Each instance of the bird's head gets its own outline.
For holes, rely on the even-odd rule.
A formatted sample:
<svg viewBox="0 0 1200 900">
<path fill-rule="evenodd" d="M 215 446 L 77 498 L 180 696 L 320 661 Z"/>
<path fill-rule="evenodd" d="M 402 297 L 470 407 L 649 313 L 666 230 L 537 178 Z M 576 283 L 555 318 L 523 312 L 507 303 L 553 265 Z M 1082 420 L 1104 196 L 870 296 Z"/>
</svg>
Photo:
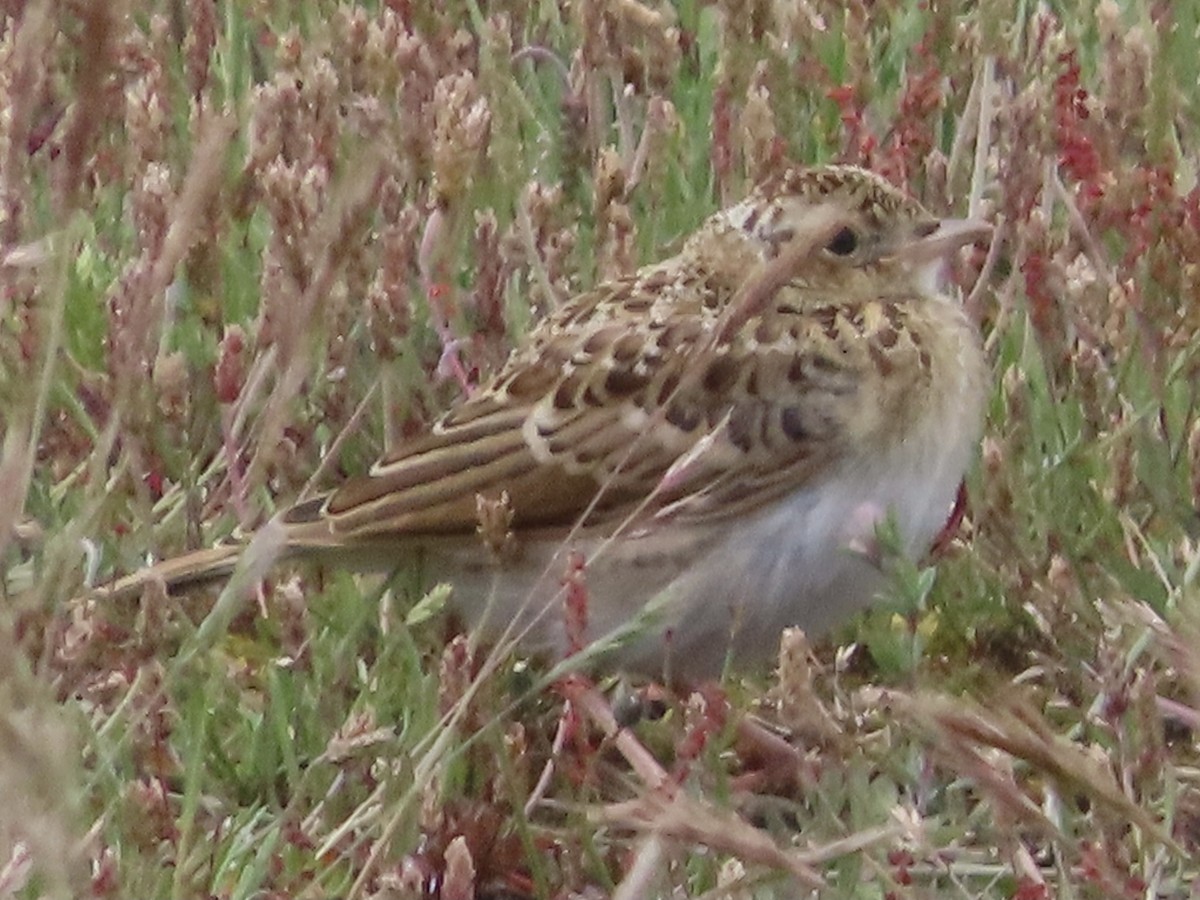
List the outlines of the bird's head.
<svg viewBox="0 0 1200 900">
<path fill-rule="evenodd" d="M 721 214 L 726 226 L 750 239 L 763 259 L 772 259 L 797 239 L 812 244 L 801 254 L 794 280 L 815 288 L 834 287 L 840 292 L 852 294 L 859 288 L 877 295 L 881 288 L 936 294 L 944 261 L 953 250 L 988 236 L 992 228 L 981 220 L 937 218 L 921 204 L 874 173 L 852 166 L 828 166 L 809 168 L 789 168 L 759 185 L 747 199 Z"/>
</svg>

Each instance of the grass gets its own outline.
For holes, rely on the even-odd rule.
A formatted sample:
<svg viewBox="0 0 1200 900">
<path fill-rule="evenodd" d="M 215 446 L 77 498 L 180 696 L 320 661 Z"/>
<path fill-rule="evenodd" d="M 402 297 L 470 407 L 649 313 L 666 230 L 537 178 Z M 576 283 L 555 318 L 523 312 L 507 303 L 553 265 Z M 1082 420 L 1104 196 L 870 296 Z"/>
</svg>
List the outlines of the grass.
<svg viewBox="0 0 1200 900">
<path fill-rule="evenodd" d="M 135 6 L 8 4 L 0 42 L 0 425 L 0 552 L 8 595 L 0 624 L 0 894 L 7 896 L 478 896 L 1186 897 L 1200 878 L 1198 523 L 1200 492 L 1196 303 L 1200 248 L 1194 10 L 1139 0 L 1014 6 L 931 4 L 474 4 L 219 3 L 168 1 Z M 563 296 L 662 256 L 719 204 L 736 199 L 783 158 L 867 164 L 943 211 L 987 213 L 999 226 L 998 252 L 963 260 L 959 278 L 986 340 L 995 385 L 965 522 L 939 558 L 898 569 L 889 598 L 813 650 L 796 644 L 771 678 L 734 677 L 613 738 L 579 686 L 546 687 L 545 669 L 514 659 L 487 673 L 408 572 L 381 586 L 330 573 L 281 572 L 251 605 L 235 597 L 153 598 L 120 609 L 77 600 L 82 584 L 262 523 L 279 506 L 367 466 L 381 450 L 415 433 L 500 362 L 531 319 Z M 750 710 L 784 726 L 795 755 L 788 765 L 739 750 L 737 721 Z M 683 786 L 670 801 L 651 787 L 665 777 Z"/>
</svg>

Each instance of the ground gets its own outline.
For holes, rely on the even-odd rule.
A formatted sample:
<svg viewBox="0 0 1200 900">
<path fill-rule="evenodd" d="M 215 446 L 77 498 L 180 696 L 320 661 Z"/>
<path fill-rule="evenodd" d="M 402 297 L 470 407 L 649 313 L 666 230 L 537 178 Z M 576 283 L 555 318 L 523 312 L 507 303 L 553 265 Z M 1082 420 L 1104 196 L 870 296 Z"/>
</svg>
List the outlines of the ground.
<svg viewBox="0 0 1200 900">
<path fill-rule="evenodd" d="M 1142 0 L 1009 4 L 814 2 L 372 3 L 170 0 L 125 4 L 4 1 L 0 53 L 0 550 L 7 596 L 0 623 L 0 896 L 344 897 L 1186 897 L 1199 876 L 1200 786 L 1195 730 L 1200 721 L 1200 422 L 1197 417 L 1200 233 L 1197 8 Z M 920 566 L 897 565 L 887 600 L 812 648 L 791 635 L 778 673 L 709 685 L 613 737 L 586 686 L 549 681 L 546 663 L 484 662 L 439 613 L 438 593 L 416 606 L 406 572 L 384 585 L 308 569 L 280 572 L 257 595 L 154 596 L 115 608 L 84 599 L 83 586 L 264 522 L 278 506 L 366 467 L 381 450 L 412 435 L 495 368 L 530 320 L 571 293 L 670 253 L 689 229 L 785 161 L 855 163 L 875 169 L 941 213 L 985 215 L 998 226 L 994 250 L 963 255 L 954 278 L 985 339 L 994 386 L 979 463 L 969 476 L 961 520 Z M 747 750 L 739 726 L 751 712 L 780 730 L 795 759 Z"/>
</svg>

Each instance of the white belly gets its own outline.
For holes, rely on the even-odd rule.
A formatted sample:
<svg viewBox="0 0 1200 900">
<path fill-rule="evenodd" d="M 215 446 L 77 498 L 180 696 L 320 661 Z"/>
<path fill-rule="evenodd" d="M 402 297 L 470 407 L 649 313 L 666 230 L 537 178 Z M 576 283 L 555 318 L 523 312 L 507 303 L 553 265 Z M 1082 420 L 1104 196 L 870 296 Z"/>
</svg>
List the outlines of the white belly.
<svg viewBox="0 0 1200 900">
<path fill-rule="evenodd" d="M 774 661 L 783 628 L 797 626 L 817 637 L 866 607 L 884 584 L 884 575 L 862 550 L 873 542 L 875 527 L 889 511 L 895 516 L 907 555 L 914 558 L 924 552 L 947 520 L 973 443 L 939 453 L 900 452 L 869 470 L 849 468 L 815 490 L 796 493 L 730 532 L 699 562 L 673 580 L 664 593 L 664 622 L 658 631 L 630 644 L 618 655 L 622 665 L 641 671 L 652 671 L 666 654 L 674 675 L 693 679 L 719 673 L 729 650 L 740 667 Z"/>
<path fill-rule="evenodd" d="M 522 649 L 561 658 L 569 651 L 561 582 L 568 568 L 567 550 L 580 551 L 588 561 L 583 574 L 587 590 L 587 639 L 594 640 L 638 627 L 609 652 L 614 666 L 656 677 L 694 679 L 719 675 L 731 650 L 739 666 L 769 663 L 777 654 L 780 632 L 796 625 L 818 636 L 867 606 L 884 583 L 878 566 L 853 547 L 871 543 L 875 526 L 888 509 L 894 514 L 909 556 L 922 554 L 945 522 L 975 444 L 975 435 L 929 435 L 928 439 L 899 446 L 869 466 L 848 464 L 814 488 L 794 493 L 753 517 L 690 530 L 618 539 L 605 544 L 593 538 L 578 540 L 566 547 L 529 548 L 520 573 L 494 565 L 477 540 L 458 548 L 449 558 L 431 560 L 434 573 L 455 573 L 454 609 L 490 639 L 520 634 Z"/>
</svg>

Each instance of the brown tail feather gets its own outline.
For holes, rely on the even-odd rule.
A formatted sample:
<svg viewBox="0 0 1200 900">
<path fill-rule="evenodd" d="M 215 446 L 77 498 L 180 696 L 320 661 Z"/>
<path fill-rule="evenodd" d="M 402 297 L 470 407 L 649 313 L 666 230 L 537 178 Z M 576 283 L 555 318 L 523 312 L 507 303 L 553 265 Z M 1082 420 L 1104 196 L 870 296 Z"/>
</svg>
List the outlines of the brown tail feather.
<svg viewBox="0 0 1200 900">
<path fill-rule="evenodd" d="M 94 596 L 109 600 L 121 600 L 136 599 L 149 584 L 160 581 L 171 591 L 190 586 L 199 585 L 228 578 L 234 570 L 240 556 L 246 548 L 242 543 L 228 546 L 200 550 L 167 560 L 118 579 L 95 590 Z"/>
<path fill-rule="evenodd" d="M 230 578 L 240 566 L 250 583 L 262 578 L 273 565 L 287 558 L 333 556 L 348 568 L 362 570 L 385 569 L 396 563 L 397 544 L 394 539 L 382 538 L 376 542 L 356 541 L 348 544 L 331 533 L 328 523 L 320 518 L 305 519 L 305 507 L 296 507 L 294 523 L 277 518 L 265 525 L 247 541 L 210 549 L 204 549 L 166 560 L 97 588 L 91 595 L 110 600 L 134 599 L 138 597 L 149 583 L 162 582 L 169 592 Z"/>
</svg>

